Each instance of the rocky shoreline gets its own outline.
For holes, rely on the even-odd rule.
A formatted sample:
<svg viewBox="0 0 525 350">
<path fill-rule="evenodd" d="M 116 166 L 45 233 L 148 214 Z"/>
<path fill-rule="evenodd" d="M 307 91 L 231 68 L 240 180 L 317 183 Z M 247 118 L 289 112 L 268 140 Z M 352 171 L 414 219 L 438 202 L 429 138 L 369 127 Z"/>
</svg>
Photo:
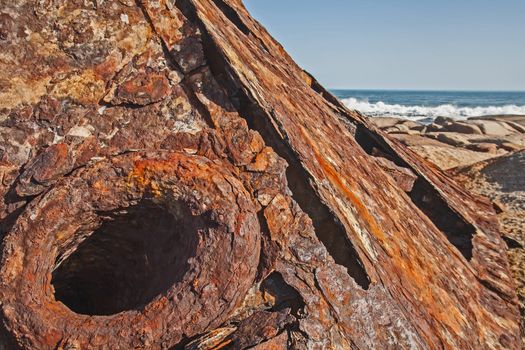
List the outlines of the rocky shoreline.
<svg viewBox="0 0 525 350">
<path fill-rule="evenodd" d="M 460 121 L 447 118 L 437 118 L 433 124 L 425 125 L 406 120 L 394 118 L 369 118 L 374 124 L 427 160 L 446 171 L 467 189 L 473 193 L 487 197 L 493 201 L 500 222 L 502 235 L 508 246 L 508 253 L 519 296 L 522 320 L 525 320 L 525 170 L 525 116 L 487 116 Z"/>
<path fill-rule="evenodd" d="M 371 119 L 374 124 L 425 158 L 429 159 L 444 170 L 471 164 L 520 150 L 525 149 L 525 116 L 486 116 L 472 118 L 465 120 L 456 120 L 451 118 L 439 117 L 430 125 L 425 125 L 414 121 L 396 118 L 383 117 Z"/>
</svg>

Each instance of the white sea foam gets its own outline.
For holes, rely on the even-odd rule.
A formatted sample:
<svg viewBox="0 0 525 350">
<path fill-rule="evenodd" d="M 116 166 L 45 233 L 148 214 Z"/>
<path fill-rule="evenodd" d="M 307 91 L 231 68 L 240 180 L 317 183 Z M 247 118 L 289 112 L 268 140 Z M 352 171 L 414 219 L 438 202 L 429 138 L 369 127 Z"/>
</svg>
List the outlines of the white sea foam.
<svg viewBox="0 0 525 350">
<path fill-rule="evenodd" d="M 387 104 L 383 102 L 371 103 L 365 100 L 361 100 L 354 98 L 347 98 L 341 100 L 348 108 L 357 110 L 368 116 L 391 116 L 410 119 L 420 119 L 433 118 L 440 116 L 462 119 L 475 116 L 496 115 L 510 114 L 525 115 L 525 106 L 512 105 L 475 107 L 458 107 L 450 104 L 446 104 L 432 107 L 414 105 L 414 106 L 401 105 L 397 104 Z"/>
</svg>

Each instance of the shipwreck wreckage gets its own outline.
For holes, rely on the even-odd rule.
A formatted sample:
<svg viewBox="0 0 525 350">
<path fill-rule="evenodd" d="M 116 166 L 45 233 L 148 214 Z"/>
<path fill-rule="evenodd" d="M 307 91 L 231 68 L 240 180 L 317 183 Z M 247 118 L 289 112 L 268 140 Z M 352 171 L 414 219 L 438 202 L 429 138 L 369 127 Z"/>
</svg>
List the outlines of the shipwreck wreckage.
<svg viewBox="0 0 525 350">
<path fill-rule="evenodd" d="M 240 0 L 0 0 L 0 235 L 2 239 L 0 271 L 0 349 L 428 349 L 521 349 L 517 299 L 492 204 L 461 189 L 443 173 L 371 125 L 361 114 L 347 109 L 289 57 L 282 47 L 250 16 Z"/>
</svg>

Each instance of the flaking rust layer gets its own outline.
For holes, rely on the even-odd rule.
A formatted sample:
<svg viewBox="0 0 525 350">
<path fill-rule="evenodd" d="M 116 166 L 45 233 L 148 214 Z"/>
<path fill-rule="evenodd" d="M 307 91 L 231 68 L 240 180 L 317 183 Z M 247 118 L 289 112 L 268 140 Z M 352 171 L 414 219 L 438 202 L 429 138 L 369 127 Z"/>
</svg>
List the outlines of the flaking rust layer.
<svg viewBox="0 0 525 350">
<path fill-rule="evenodd" d="M 2 237 L 0 275 L 0 349 L 467 349 L 521 349 L 517 300 L 497 222 L 490 202 L 463 191 L 446 175 L 373 127 L 357 112 L 347 110 L 311 76 L 302 70 L 249 14 L 239 0 L 147 0 L 129 1 L 1 0 L 0 17 L 0 233 Z"/>
</svg>

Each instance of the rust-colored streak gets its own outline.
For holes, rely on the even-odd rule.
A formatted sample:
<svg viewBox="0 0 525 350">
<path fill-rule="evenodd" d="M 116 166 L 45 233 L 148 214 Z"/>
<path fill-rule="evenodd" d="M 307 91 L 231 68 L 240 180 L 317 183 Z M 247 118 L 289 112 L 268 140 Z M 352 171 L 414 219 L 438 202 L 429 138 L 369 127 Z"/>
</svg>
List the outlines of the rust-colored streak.
<svg viewBox="0 0 525 350">
<path fill-rule="evenodd" d="M 473 197 L 442 173 L 369 125 L 365 116 L 349 111 L 311 76 L 301 69 L 263 27 L 252 18 L 240 0 L 52 1 L 5 1 L 0 10 L 0 222 L 0 350 L 113 349 L 257 350 L 272 349 L 519 349 L 519 312 L 502 240 L 489 203 Z M 455 237 L 432 214 L 446 213 L 440 219 L 472 229 L 470 260 L 451 244 Z M 420 203 L 428 193 L 433 197 L 428 209 Z"/>
<path fill-rule="evenodd" d="M 384 233 L 379 227 L 374 218 L 360 199 L 348 186 L 343 180 L 344 178 L 341 173 L 336 170 L 323 156 L 319 151 L 319 147 L 314 145 L 311 138 L 302 127 L 302 135 L 309 145 L 313 153 L 318 164 L 330 181 L 330 183 L 335 184 L 340 191 L 353 205 L 357 212 L 359 218 L 367 225 L 368 229 L 377 239 L 383 240 L 387 239 Z"/>
<path fill-rule="evenodd" d="M 224 341 L 209 350 L 218 350 L 226 348 L 228 345 L 232 343 L 232 340 L 230 339 Z"/>
</svg>

